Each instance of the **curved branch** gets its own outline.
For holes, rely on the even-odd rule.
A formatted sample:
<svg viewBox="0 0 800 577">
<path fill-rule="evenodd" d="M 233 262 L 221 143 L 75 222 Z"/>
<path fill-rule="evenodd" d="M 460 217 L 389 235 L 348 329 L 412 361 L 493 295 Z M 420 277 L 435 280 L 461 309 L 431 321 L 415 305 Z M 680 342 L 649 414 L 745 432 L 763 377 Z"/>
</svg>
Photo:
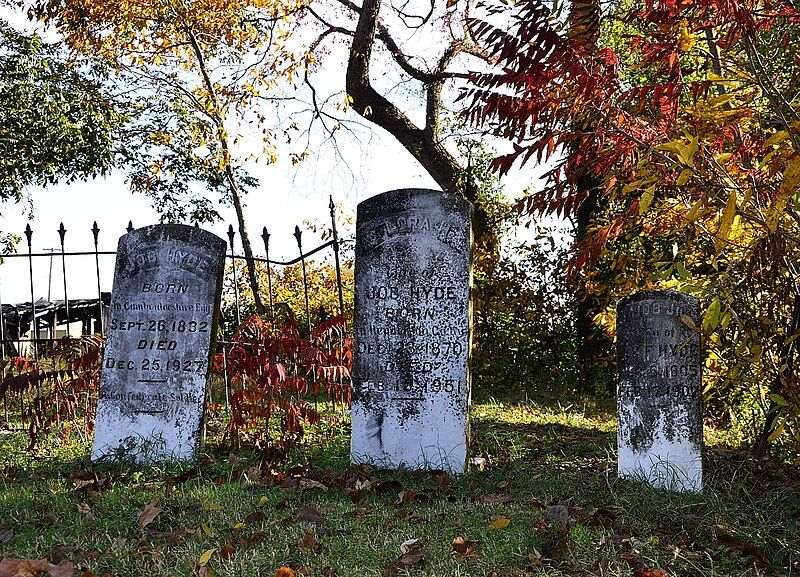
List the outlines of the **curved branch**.
<svg viewBox="0 0 800 577">
<path fill-rule="evenodd" d="M 350 51 L 346 76 L 346 88 L 356 112 L 368 120 L 385 129 L 401 143 L 404 147 L 426 170 L 443 190 L 455 192 L 457 180 L 461 167 L 457 160 L 438 142 L 433 138 L 431 132 L 416 127 L 407 116 L 391 102 L 373 88 L 369 78 L 369 65 L 378 26 L 379 0 L 366 0 L 361 10 Z"/>
</svg>

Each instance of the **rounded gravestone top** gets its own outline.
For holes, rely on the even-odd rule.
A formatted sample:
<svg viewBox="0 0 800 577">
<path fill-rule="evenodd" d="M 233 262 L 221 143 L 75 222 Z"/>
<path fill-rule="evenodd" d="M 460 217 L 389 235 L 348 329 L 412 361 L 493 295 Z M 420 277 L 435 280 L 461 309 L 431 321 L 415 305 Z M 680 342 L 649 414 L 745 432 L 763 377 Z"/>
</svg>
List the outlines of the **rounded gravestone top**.
<svg viewBox="0 0 800 577">
<path fill-rule="evenodd" d="M 226 242 L 221 238 L 210 232 L 197 227 L 183 224 L 171 223 L 165 224 L 148 225 L 131 231 L 121 237 L 129 242 L 132 240 L 142 242 L 150 242 L 164 240 L 174 240 L 187 242 L 196 245 L 204 245 L 213 250 L 218 250 L 219 245 L 226 246 Z"/>
<path fill-rule="evenodd" d="M 471 214 L 473 209 L 472 204 L 461 197 L 435 189 L 411 188 L 405 188 L 388 191 L 369 198 L 359 203 L 357 207 L 357 221 L 370 220 L 374 218 L 408 210 L 412 208 L 421 209 L 430 206 L 445 206 L 460 214 Z"/>
<path fill-rule="evenodd" d="M 696 297 L 677 291 L 669 289 L 670 290 L 657 290 L 641 291 L 624 297 L 617 302 L 617 311 L 628 304 L 652 300 L 669 300 L 682 302 L 694 306 L 699 305 L 699 301 Z"/>
</svg>

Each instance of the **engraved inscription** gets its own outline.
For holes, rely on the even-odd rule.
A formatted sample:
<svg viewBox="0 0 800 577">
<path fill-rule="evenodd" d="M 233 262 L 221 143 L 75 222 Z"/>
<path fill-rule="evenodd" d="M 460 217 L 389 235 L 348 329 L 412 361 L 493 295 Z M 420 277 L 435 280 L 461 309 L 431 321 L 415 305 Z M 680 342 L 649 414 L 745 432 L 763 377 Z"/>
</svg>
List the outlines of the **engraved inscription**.
<svg viewBox="0 0 800 577">
<path fill-rule="evenodd" d="M 684 316 L 699 324 L 699 302 L 692 297 L 672 291 L 637 293 L 622 300 L 617 307 L 617 328 L 618 384 L 617 388 L 619 476 L 641 478 L 656 486 L 680 490 L 699 490 L 702 483 L 702 468 L 700 452 L 702 444 L 701 391 L 702 368 L 699 334 L 683 322 Z"/>
<path fill-rule="evenodd" d="M 130 459 L 147 462 L 195 457 L 199 446 L 215 316 L 218 312 L 225 244 L 222 240 L 204 231 L 181 225 L 160 225 L 131 232 L 120 240 L 109 318 L 93 454 L 94 458 L 119 453 L 123 447 Z"/>
<path fill-rule="evenodd" d="M 463 472 L 466 462 L 466 418 L 469 399 L 469 312 L 471 257 L 470 206 L 461 200 L 439 192 L 415 189 L 392 191 L 361 203 L 358 214 L 356 252 L 356 310 L 353 385 L 353 433 L 350 455 L 355 462 L 368 462 L 392 467 L 431 468 Z"/>
</svg>

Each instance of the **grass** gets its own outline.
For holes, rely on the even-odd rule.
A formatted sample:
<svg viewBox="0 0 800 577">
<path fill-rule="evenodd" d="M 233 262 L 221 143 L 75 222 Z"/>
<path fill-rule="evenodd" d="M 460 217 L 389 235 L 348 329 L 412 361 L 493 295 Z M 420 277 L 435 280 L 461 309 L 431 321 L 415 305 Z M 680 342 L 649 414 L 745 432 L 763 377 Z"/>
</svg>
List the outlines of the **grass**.
<svg viewBox="0 0 800 577">
<path fill-rule="evenodd" d="M 484 458 L 485 467 L 453 480 L 432 473 L 355 471 L 348 466 L 348 428 L 346 419 L 331 417 L 310 433 L 290 465 L 279 471 L 260 471 L 256 454 L 210 445 L 196 466 L 148 469 L 112 468 L 89 465 L 86 446 L 49 444 L 35 457 L 24 452 L 26 439 L 18 432 L 0 431 L 0 453 L 6 464 L 0 471 L 0 558 L 45 559 L 76 575 L 152 576 L 212 574 L 217 576 L 272 575 L 284 565 L 305 576 L 407 574 L 414 576 L 455 576 L 590 575 L 623 577 L 800 575 L 800 476 L 796 467 L 780 462 L 756 469 L 745 452 L 709 447 L 705 454 L 706 488 L 700 495 L 670 493 L 616 478 L 614 423 L 607 419 L 532 405 L 509 405 L 493 402 L 472 407 L 472 455 Z M 139 515 L 155 499 L 161 512 L 142 530 Z M 475 543 L 455 547 L 466 556 L 451 552 L 456 536 Z M 416 539 L 409 553 L 402 557 L 401 544 Z"/>
</svg>

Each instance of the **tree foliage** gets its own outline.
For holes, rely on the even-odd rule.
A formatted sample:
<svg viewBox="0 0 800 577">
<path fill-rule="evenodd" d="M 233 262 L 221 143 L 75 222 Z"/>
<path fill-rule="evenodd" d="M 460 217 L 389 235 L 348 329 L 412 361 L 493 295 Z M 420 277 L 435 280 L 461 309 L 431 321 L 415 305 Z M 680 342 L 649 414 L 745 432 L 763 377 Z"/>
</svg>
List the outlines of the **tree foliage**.
<svg viewBox="0 0 800 577">
<path fill-rule="evenodd" d="M 26 35 L 16 31 L 6 24 L 0 24 L 0 199 L 20 200 L 25 189 L 31 186 L 53 184 L 60 180 L 73 181 L 107 173 L 114 162 L 114 142 L 122 120 L 103 85 L 99 71 L 88 66 L 85 60 L 70 59 L 64 48 L 57 44 L 48 44 L 35 34 Z"/>
<path fill-rule="evenodd" d="M 796 90 L 800 68 L 795 52 L 800 30 L 800 13 L 790 1 L 668 1 L 613 7 L 604 17 L 625 34 L 588 51 L 561 29 L 539 0 L 525 0 L 512 9 L 497 9 L 514 24 L 508 32 L 491 20 L 497 13 L 471 23 L 475 32 L 498 57 L 502 70 L 475 76 L 471 118 L 515 142 L 514 152 L 496 160 L 496 168 L 505 173 L 514 162 L 549 159 L 555 163 L 542 190 L 519 203 L 522 212 L 576 215 L 587 195 L 577 184 L 581 178 L 597 178 L 607 207 L 572 257 L 573 271 L 584 273 L 609 300 L 643 287 L 674 287 L 700 296 L 707 308 L 701 328 L 709 350 L 705 384 L 706 400 L 720 402 L 732 417 L 732 398 L 748 397 L 748 407 L 762 410 L 761 445 L 798 425 L 798 382 L 793 366 L 800 290 L 795 263 L 798 255 L 800 184 L 800 93 Z M 559 156 L 567 148 L 573 154 Z"/>
<path fill-rule="evenodd" d="M 244 194 L 257 183 L 243 168 L 249 156 L 239 145 L 239 140 L 261 141 L 264 158 L 269 163 L 277 159 L 271 131 L 266 125 L 266 115 L 255 106 L 268 102 L 279 81 L 291 79 L 302 62 L 286 45 L 289 32 L 284 19 L 301 5 L 294 0 L 166 1 L 45 0 L 32 2 L 30 14 L 56 26 L 74 50 L 102 59 L 116 69 L 132 119 L 121 142 L 119 152 L 133 190 L 149 195 L 166 220 L 209 221 L 219 217 L 213 199 L 197 190 L 198 183 L 218 196 L 219 201 L 235 208 L 243 250 L 249 264 L 248 273 L 259 313 L 264 313 L 252 258 L 253 254 L 244 220 Z M 262 129 L 257 137 L 249 127 L 252 123 Z"/>
</svg>

